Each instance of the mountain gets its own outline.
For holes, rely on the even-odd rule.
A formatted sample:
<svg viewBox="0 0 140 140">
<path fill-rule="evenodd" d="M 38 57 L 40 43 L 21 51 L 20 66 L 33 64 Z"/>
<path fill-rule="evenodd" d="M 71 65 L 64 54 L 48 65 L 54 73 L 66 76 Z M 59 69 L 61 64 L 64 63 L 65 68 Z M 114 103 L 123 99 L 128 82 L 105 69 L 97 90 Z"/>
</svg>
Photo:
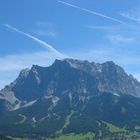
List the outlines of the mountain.
<svg viewBox="0 0 140 140">
<path fill-rule="evenodd" d="M 132 75 L 128 75 L 121 67 L 110 61 L 101 64 L 92 62 L 70 59 L 65 59 L 63 60 L 56 60 L 50 67 L 41 67 L 34 64 L 31 69 L 26 69 L 22 70 L 16 80 L 9 85 L 5 86 L 5 88 L 0 91 L 0 133 L 3 134 L 13 136 L 39 136 L 54 137 L 55 135 L 64 134 L 77 133 L 75 134 L 93 132 L 97 138 L 102 134 L 104 136 L 112 134 L 110 127 L 114 127 L 124 133 L 133 132 L 140 132 L 140 112 L 139 108 L 140 104 L 140 84 Z"/>
</svg>

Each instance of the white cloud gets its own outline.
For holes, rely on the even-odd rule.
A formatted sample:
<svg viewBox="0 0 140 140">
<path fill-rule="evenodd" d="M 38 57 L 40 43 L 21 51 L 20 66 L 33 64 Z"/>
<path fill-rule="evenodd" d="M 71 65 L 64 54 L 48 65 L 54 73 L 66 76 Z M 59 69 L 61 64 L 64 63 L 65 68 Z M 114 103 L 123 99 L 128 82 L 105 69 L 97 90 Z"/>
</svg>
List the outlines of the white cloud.
<svg viewBox="0 0 140 140">
<path fill-rule="evenodd" d="M 126 44 L 133 43 L 136 39 L 133 37 L 128 37 L 120 35 L 109 35 L 106 37 L 111 43 L 116 44 L 122 44 L 122 43 Z"/>
<path fill-rule="evenodd" d="M 120 12 L 120 14 L 121 16 L 133 21 L 140 23 L 140 8 L 135 8 L 133 9 L 132 9 L 126 12 Z"/>
<path fill-rule="evenodd" d="M 33 33 L 38 35 L 41 36 L 46 36 L 56 38 L 58 34 L 59 33 L 55 31 L 55 27 L 54 24 L 53 24 L 49 22 L 37 21 L 33 27 L 32 31 Z"/>
<path fill-rule="evenodd" d="M 111 26 L 100 26 L 88 25 L 89 26 L 84 26 L 87 28 L 97 30 L 101 30 L 114 31 L 115 30 L 119 28 L 117 27 L 113 26 L 115 27 Z"/>
<path fill-rule="evenodd" d="M 140 22 L 140 17 L 138 15 L 138 17 L 135 15 L 133 15 L 129 13 L 120 13 L 120 15 L 130 20 L 137 21 L 135 22 Z"/>
<path fill-rule="evenodd" d="M 40 29 L 35 29 L 33 32 L 38 35 L 41 36 L 47 36 L 56 37 L 57 33 L 52 31 L 50 31 L 46 30 L 48 31 Z"/>
</svg>

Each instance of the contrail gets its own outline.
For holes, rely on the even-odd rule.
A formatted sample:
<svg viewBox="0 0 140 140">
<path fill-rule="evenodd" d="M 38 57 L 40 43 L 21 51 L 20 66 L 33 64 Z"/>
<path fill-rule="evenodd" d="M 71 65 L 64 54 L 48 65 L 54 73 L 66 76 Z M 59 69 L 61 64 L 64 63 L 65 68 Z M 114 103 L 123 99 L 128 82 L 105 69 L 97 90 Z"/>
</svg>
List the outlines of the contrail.
<svg viewBox="0 0 140 140">
<path fill-rule="evenodd" d="M 97 12 L 93 11 L 83 8 L 80 7 L 66 2 L 59 0 L 58 1 L 59 3 L 72 7 L 86 12 L 92 14 L 105 18 L 111 20 L 122 24 L 126 24 L 126 23 L 118 19 L 108 16 L 105 15 Z"/>
<path fill-rule="evenodd" d="M 47 43 L 41 40 L 36 37 L 33 36 L 18 29 L 8 24 L 4 24 L 4 26 L 20 34 L 25 35 L 25 36 L 30 38 L 41 45 L 46 49 L 48 49 L 59 56 L 60 57 L 65 56 L 54 48 L 54 47 Z"/>
</svg>

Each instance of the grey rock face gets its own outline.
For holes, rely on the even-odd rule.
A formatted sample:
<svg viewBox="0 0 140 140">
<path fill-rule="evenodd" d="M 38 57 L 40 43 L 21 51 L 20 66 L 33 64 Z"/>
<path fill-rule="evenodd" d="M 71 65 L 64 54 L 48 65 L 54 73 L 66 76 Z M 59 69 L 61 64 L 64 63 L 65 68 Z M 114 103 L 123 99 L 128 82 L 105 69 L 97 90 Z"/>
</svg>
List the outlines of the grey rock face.
<svg viewBox="0 0 140 140">
<path fill-rule="evenodd" d="M 121 67 L 110 61 L 102 64 L 92 62 L 70 59 L 66 59 L 62 60 L 57 60 L 49 67 L 41 67 L 34 64 L 31 69 L 25 69 L 21 71 L 17 79 L 9 85 L 0 91 L 0 99 L 5 100 L 8 104 L 9 109 L 10 105 L 15 108 L 20 108 L 20 106 L 32 101 L 36 100 L 45 96 L 51 96 L 51 95 L 60 97 L 64 94 L 68 94 L 69 96 L 75 97 L 75 94 L 81 97 L 85 98 L 106 92 L 121 95 L 126 94 L 134 96 L 140 96 L 140 83 L 130 75 L 127 75 Z"/>
</svg>

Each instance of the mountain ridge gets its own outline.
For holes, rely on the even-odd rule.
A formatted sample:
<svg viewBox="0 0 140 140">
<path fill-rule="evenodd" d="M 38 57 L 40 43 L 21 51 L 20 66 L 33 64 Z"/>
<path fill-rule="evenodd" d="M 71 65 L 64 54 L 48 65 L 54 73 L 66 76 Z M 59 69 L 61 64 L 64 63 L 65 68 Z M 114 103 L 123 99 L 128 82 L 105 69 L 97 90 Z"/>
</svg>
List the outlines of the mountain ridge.
<svg viewBox="0 0 140 140">
<path fill-rule="evenodd" d="M 118 126 L 119 127 L 125 127 L 127 124 L 127 131 L 135 131 L 135 125 L 140 125 L 140 113 L 139 109 L 140 101 L 140 83 L 130 75 L 126 74 L 124 70 L 113 62 L 109 61 L 101 64 L 93 62 L 84 61 L 71 59 L 67 59 L 63 60 L 56 60 L 51 66 L 47 67 L 41 67 L 34 64 L 31 69 L 25 69 L 21 71 L 17 79 L 9 85 L 0 91 L 0 127 L 0 133 L 4 134 L 13 135 L 19 135 L 23 136 L 23 134 L 30 135 L 35 134 L 51 136 L 59 132 L 64 133 L 86 133 L 90 131 L 97 133 L 99 129 L 99 121 L 103 126 L 103 130 L 109 133 L 104 122 L 107 122 Z M 84 127 L 80 127 L 82 123 Z M 14 127 L 13 131 L 10 129 Z"/>
<path fill-rule="evenodd" d="M 124 68 L 122 68 L 111 61 L 107 61 L 107 62 L 101 64 L 93 62 L 84 61 L 71 59 L 66 59 L 62 60 L 55 60 L 55 61 L 51 66 L 47 67 L 42 67 L 37 65 L 33 65 L 31 69 L 25 69 L 21 71 L 17 79 L 8 86 L 7 86 L 3 89 L 0 91 L 1 95 L 0 98 L 2 99 L 4 95 L 11 95 L 11 98 L 15 101 L 19 102 L 19 100 L 23 100 L 25 102 L 33 101 L 40 97 L 44 95 L 45 97 L 45 92 L 50 92 L 54 90 L 53 87 L 50 89 L 53 84 L 49 81 L 55 82 L 55 80 L 62 80 L 62 82 L 65 82 L 61 78 L 62 75 L 65 74 L 65 80 L 69 80 L 69 82 L 73 81 L 74 80 L 70 78 L 72 77 L 68 77 L 67 71 L 73 71 L 72 76 L 73 78 L 73 73 L 78 73 L 80 78 L 80 74 L 88 76 L 94 83 L 90 86 L 92 87 L 99 92 L 111 92 L 114 94 L 128 94 L 139 97 L 140 95 L 140 83 L 135 79 L 131 76 L 127 75 L 123 69 Z M 82 81 L 83 83 L 83 88 L 84 86 L 84 77 L 79 81 L 80 83 L 82 87 Z M 86 87 L 82 90 L 87 90 Z M 72 86 L 72 82 L 71 85 L 66 85 L 68 86 Z M 93 86 L 96 85 L 96 87 Z M 61 77 L 56 77 L 59 76 Z M 53 77 L 54 79 L 51 78 Z"/>
</svg>

